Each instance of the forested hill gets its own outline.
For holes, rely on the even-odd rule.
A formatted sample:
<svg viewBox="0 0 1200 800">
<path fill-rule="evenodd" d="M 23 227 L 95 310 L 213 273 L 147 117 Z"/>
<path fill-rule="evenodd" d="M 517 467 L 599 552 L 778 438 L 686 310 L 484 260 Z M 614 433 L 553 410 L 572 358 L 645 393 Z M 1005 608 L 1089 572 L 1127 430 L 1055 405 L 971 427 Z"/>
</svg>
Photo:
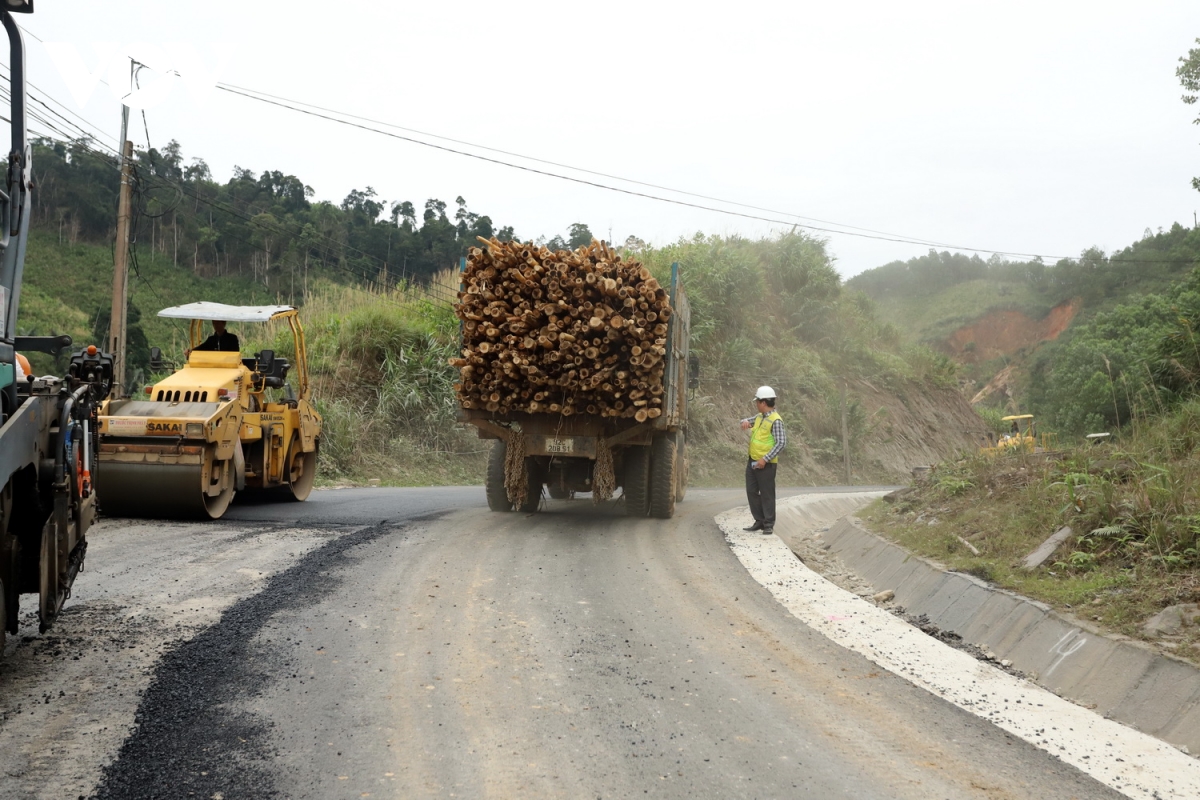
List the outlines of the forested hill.
<svg viewBox="0 0 1200 800">
<path fill-rule="evenodd" d="M 1063 436 L 1118 428 L 1136 414 L 1168 407 L 1197 388 L 1193 329 L 1200 324 L 1196 289 L 1200 282 L 1200 230 L 1175 224 L 1167 231 L 1149 232 L 1139 241 L 1110 255 L 1090 248 L 1077 259 L 1063 260 L 1053 265 L 936 252 L 904 262 L 895 262 L 857 276 L 847 283 L 874 298 L 880 317 L 898 327 L 910 341 L 926 343 L 958 361 L 963 391 L 978 405 L 1008 412 L 1030 412 Z"/>
<path fill-rule="evenodd" d="M 218 181 L 202 158 L 186 159 L 179 144 L 173 140 L 164 148 L 135 153 L 135 235 L 139 247 L 167 256 L 174 265 L 206 277 L 235 275 L 247 277 L 271 290 L 294 295 L 312 270 L 345 280 L 392 283 L 400 279 L 425 281 L 440 270 L 453 267 L 478 236 L 513 239 L 513 227 L 498 227 L 489 216 L 472 212 L 460 195 L 452 212 L 445 201 L 428 198 L 420 208 L 410 201 L 388 201 L 369 188 L 351 191 L 340 203 L 314 199 L 314 190 L 299 177 L 270 170 L 258 174 L 237 166 L 228 181 Z M 34 143 L 34 226 L 57 233 L 60 242 L 109 242 L 114 236 L 119 175 L 116 157 L 100 152 L 90 141 L 62 142 L 41 138 Z M 546 244 L 562 246 L 591 242 L 591 232 L 578 223 L 567 234 Z"/>
<path fill-rule="evenodd" d="M 861 290 L 878 302 L 884 315 L 904 328 L 904 321 L 912 316 L 888 313 L 888 305 L 916 298 L 928 301 L 966 283 L 986 282 L 990 291 L 977 298 L 940 305 L 940 313 L 947 318 L 967 319 L 997 308 L 1012 308 L 1036 315 L 1068 299 L 1078 298 L 1088 314 L 1119 303 L 1136 294 L 1161 293 L 1188 273 L 1200 259 L 1200 230 L 1175 224 L 1168 231 L 1147 229 L 1143 239 L 1109 255 L 1096 248 L 1086 249 L 1078 259 L 1063 259 L 1050 266 L 1041 261 L 1012 261 L 997 255 L 985 260 L 977 255 L 933 251 L 907 261 L 897 261 L 862 273 L 847 281 L 847 288 Z M 907 333 L 926 333 L 908 328 Z M 937 325 L 926 325 L 932 331 Z"/>
</svg>

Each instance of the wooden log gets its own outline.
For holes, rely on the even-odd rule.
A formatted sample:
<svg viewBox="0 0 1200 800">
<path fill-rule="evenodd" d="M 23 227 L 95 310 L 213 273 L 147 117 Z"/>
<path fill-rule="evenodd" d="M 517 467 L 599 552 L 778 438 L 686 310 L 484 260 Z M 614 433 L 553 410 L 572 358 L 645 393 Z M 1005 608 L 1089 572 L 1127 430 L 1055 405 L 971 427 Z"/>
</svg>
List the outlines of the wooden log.
<svg viewBox="0 0 1200 800">
<path fill-rule="evenodd" d="M 625 262 L 599 241 L 573 252 L 480 238 L 480 247 L 471 248 L 455 312 L 463 322 L 463 351 L 449 363 L 460 372 L 454 388 L 463 407 L 565 414 L 581 413 L 626 419 L 661 404 L 666 320 L 670 313 L 665 292 L 637 262 Z M 569 395 L 567 400 L 552 404 L 547 392 L 552 387 Z"/>
</svg>

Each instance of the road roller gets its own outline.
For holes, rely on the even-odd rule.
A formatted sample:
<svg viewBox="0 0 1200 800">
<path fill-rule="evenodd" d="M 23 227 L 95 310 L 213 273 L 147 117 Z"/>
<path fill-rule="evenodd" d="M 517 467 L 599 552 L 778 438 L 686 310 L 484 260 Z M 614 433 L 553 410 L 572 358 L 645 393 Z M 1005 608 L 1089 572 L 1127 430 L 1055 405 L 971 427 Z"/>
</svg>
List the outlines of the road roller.
<svg viewBox="0 0 1200 800">
<path fill-rule="evenodd" d="M 315 481 L 322 419 L 311 403 L 304 334 L 296 309 L 290 306 L 235 306 L 204 301 L 160 310 L 159 317 L 190 320 L 190 344 L 185 363 L 160 382 L 145 387 L 141 396 L 110 400 L 100 411 L 98 457 L 101 467 L 97 481 L 101 512 L 108 516 L 221 518 L 237 492 L 245 490 L 297 501 L 306 500 Z M 259 323 L 286 320 L 293 337 L 295 366 L 268 348 L 252 354 L 226 349 L 237 338 L 226 333 L 204 339 L 205 323 Z M 165 368 L 159 348 L 151 348 L 151 369 Z M 204 348 L 218 339 L 221 350 Z M 288 379 L 294 368 L 295 385 Z"/>
</svg>

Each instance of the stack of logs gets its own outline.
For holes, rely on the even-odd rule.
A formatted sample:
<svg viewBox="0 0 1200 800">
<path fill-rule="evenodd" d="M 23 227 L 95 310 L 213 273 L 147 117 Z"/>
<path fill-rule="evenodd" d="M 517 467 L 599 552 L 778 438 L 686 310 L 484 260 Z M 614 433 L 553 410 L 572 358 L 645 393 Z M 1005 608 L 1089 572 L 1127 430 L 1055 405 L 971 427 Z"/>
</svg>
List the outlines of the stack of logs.
<svg viewBox="0 0 1200 800">
<path fill-rule="evenodd" d="M 672 311 L 667 293 L 640 263 L 624 259 L 600 241 L 572 252 L 480 237 L 483 248 L 471 248 L 455 313 L 463 322 L 461 357 L 449 361 L 460 370 L 461 382 L 454 386 L 462 407 L 503 414 L 514 411 L 565 415 L 582 414 L 635 419 L 638 423 L 662 415 L 668 323 Z"/>
</svg>

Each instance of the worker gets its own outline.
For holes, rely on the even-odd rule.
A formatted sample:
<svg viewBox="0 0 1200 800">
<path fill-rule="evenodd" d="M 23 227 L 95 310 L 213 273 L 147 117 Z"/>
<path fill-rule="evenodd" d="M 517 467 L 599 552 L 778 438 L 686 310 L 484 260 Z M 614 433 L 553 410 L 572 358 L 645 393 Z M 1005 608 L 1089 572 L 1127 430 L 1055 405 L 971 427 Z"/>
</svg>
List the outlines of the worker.
<svg viewBox="0 0 1200 800">
<path fill-rule="evenodd" d="M 755 416 L 741 421 L 742 430 L 751 430 L 746 473 L 746 487 L 749 506 L 755 522 L 744 531 L 760 531 L 765 535 L 772 535 L 776 519 L 776 477 L 778 457 L 787 444 L 786 432 L 781 416 L 775 409 L 777 395 L 770 386 L 761 386 L 757 391 L 754 400 L 758 412 Z"/>
<path fill-rule="evenodd" d="M 201 345 L 197 346 L 194 350 L 207 351 L 240 352 L 240 344 L 237 336 L 226 330 L 226 322 L 222 320 L 212 320 L 213 332 Z"/>
</svg>

